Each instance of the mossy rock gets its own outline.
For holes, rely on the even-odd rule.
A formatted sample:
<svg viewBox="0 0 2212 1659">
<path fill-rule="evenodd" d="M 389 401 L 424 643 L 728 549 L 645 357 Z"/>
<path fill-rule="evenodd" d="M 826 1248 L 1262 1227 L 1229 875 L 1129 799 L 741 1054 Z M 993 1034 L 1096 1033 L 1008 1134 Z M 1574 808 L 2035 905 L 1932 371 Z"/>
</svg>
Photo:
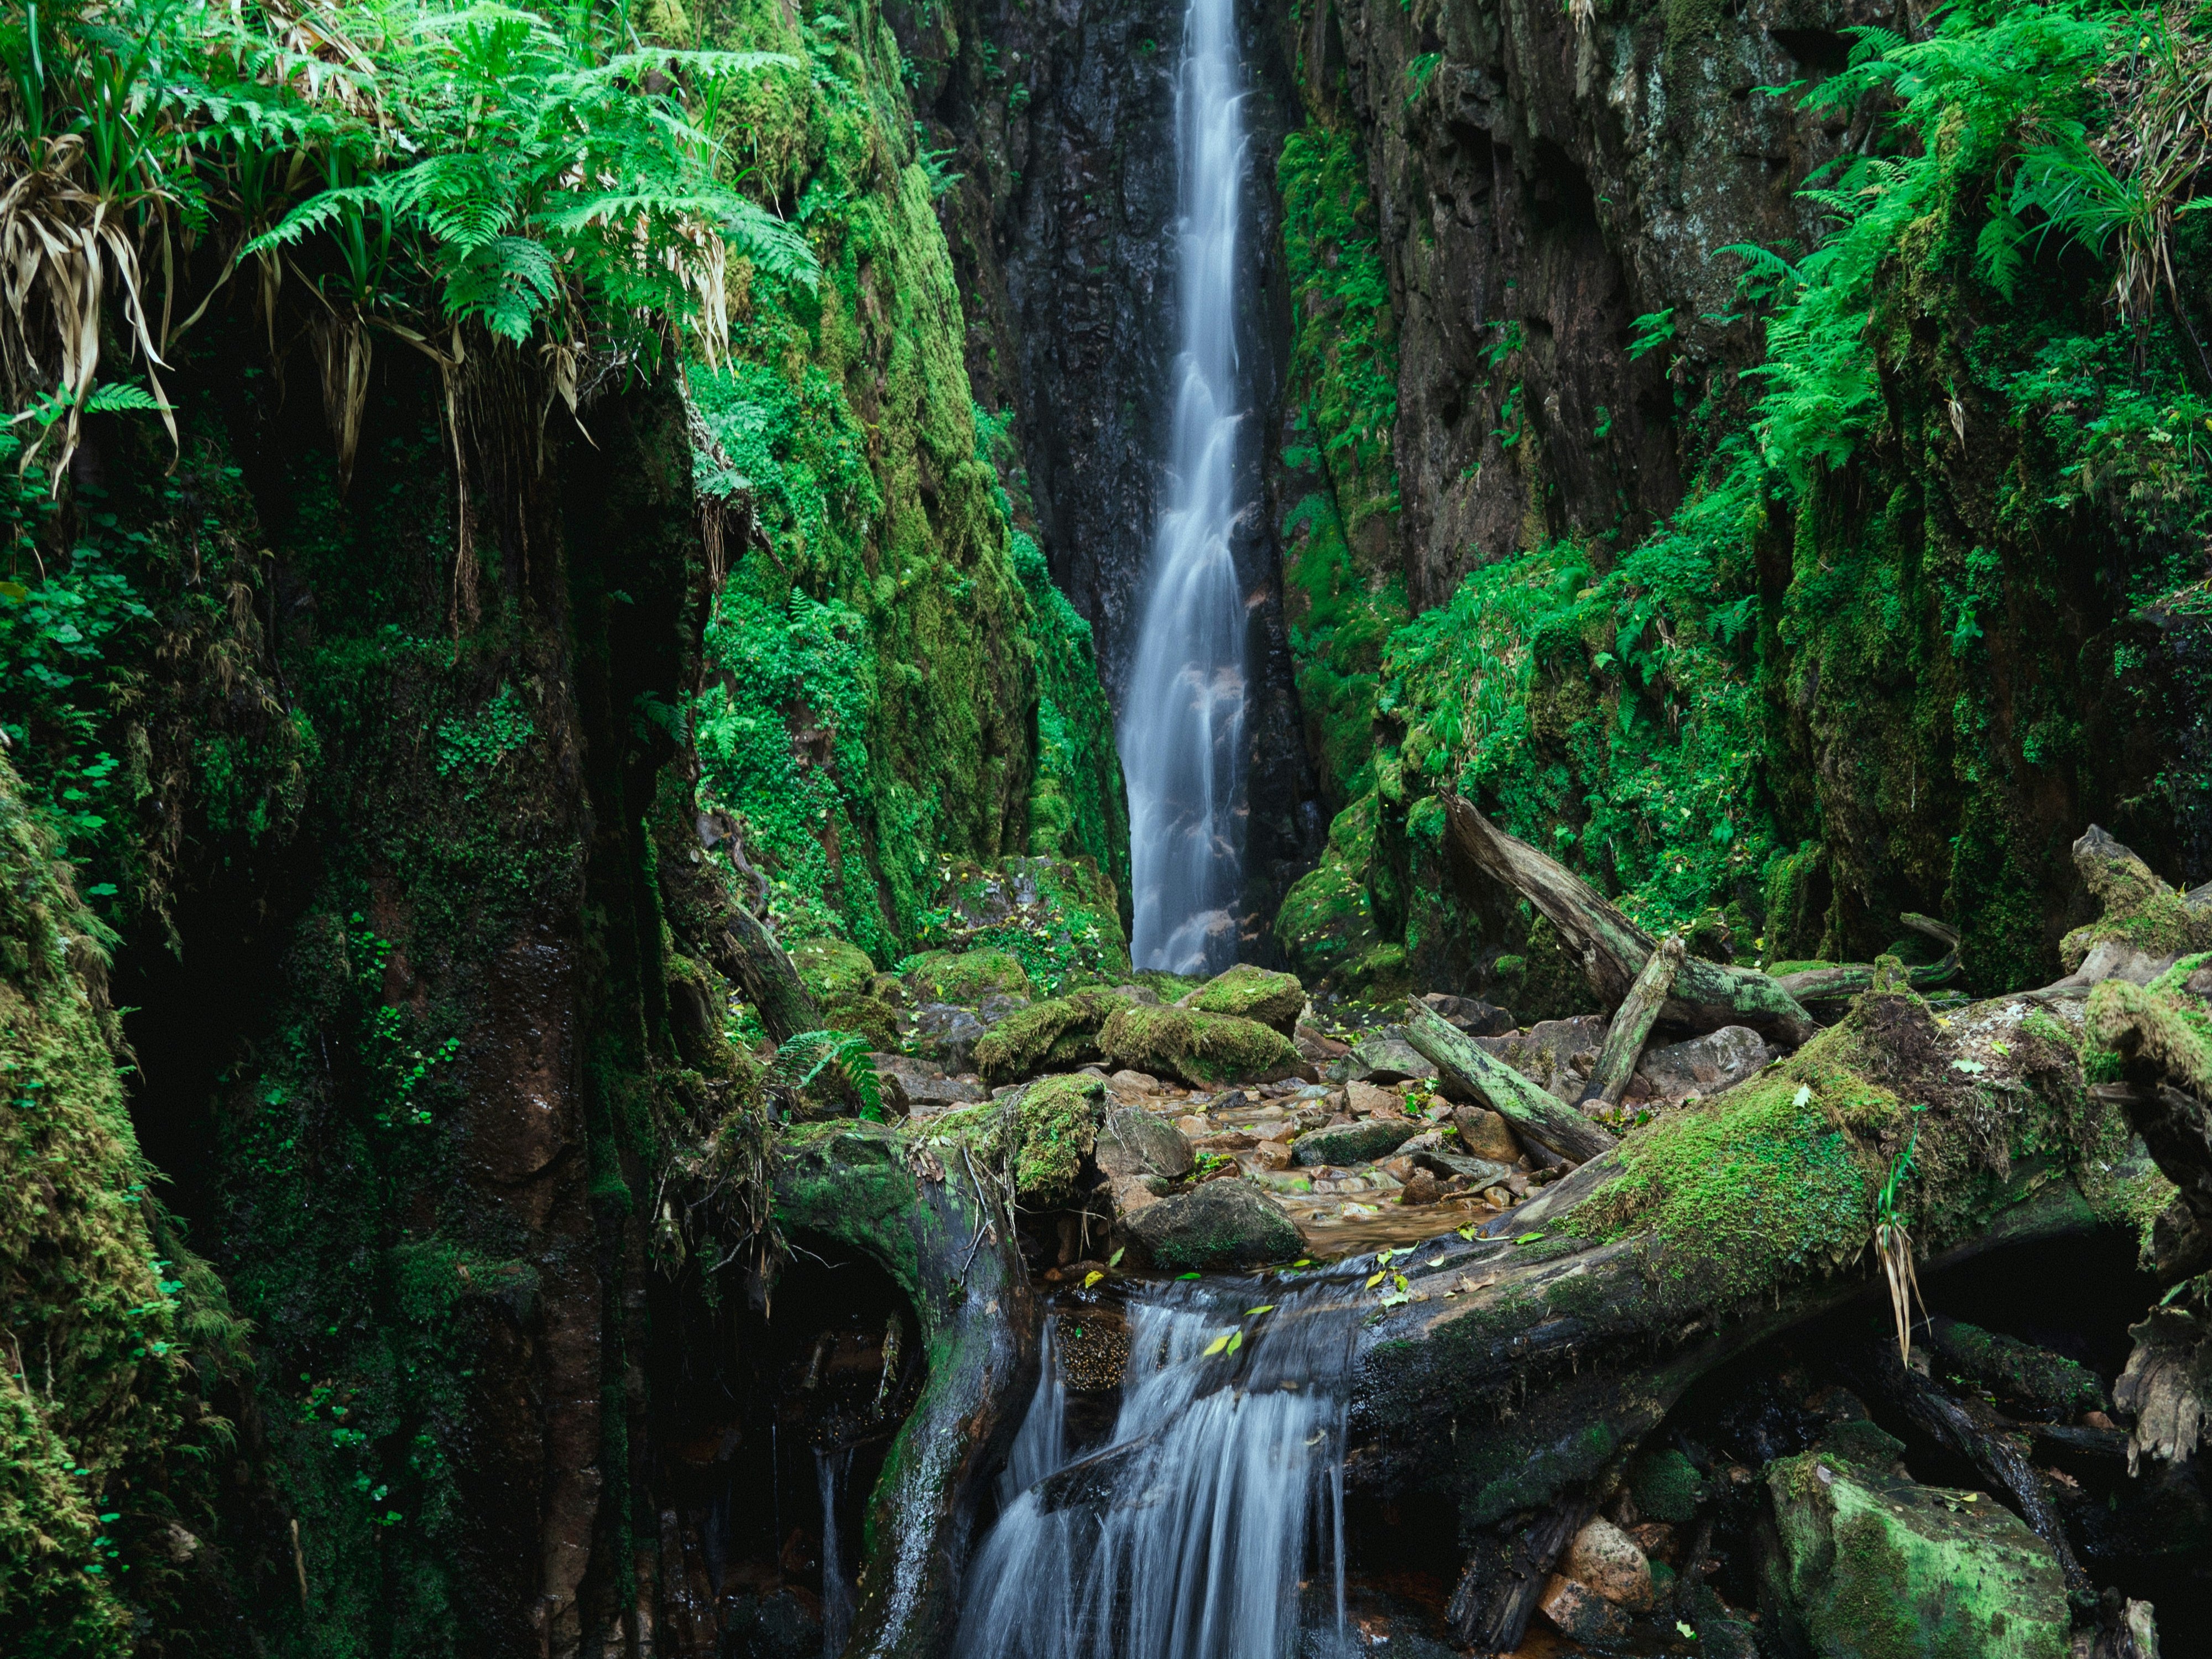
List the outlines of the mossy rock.
<svg viewBox="0 0 2212 1659">
<path fill-rule="evenodd" d="M 958 1109 L 932 1120 L 932 1139 L 948 1134 L 965 1139 L 979 1162 L 992 1169 L 1012 1167 L 1018 1200 L 1026 1209 L 1056 1209 L 1074 1200 L 1084 1162 L 1092 1156 L 1107 1105 L 1104 1084 L 1098 1077 L 1074 1074 L 1041 1078 L 1001 1101 Z"/>
<path fill-rule="evenodd" d="M 1316 1129 L 1298 1138 L 1292 1150 L 1293 1163 L 1301 1167 L 1338 1166 L 1367 1163 L 1388 1156 L 1427 1126 L 1413 1119 L 1373 1120 Z"/>
<path fill-rule="evenodd" d="M 1194 1085 L 1212 1085 L 1267 1081 L 1296 1074 L 1301 1063 L 1294 1048 L 1283 1034 L 1257 1021 L 1176 1006 L 1127 1005 L 1115 1011 L 1100 1032 L 1100 1047 L 1110 1064 Z"/>
<path fill-rule="evenodd" d="M 1773 1506 L 1779 1550 L 1765 1565 L 1766 1592 L 1774 1620 L 1819 1659 L 1937 1659 L 1971 1654 L 1978 1659 L 2064 1659 L 2070 1652 L 2070 1614 L 2063 1576 L 2051 1547 L 1988 1495 L 1927 1487 L 1821 1448 L 1770 1465 L 1765 1480 Z"/>
<path fill-rule="evenodd" d="M 1383 942 L 1375 925 L 1364 878 L 1332 854 L 1292 885 L 1278 910 L 1274 935 L 1295 971 L 1304 980 L 1345 994 L 1353 994 L 1359 974 L 1345 971 L 1364 963 Z"/>
<path fill-rule="evenodd" d="M 817 1006 L 824 1029 L 863 1033 L 876 1049 L 896 1048 L 899 1039 L 898 1010 L 879 994 L 879 976 L 868 954 L 847 940 L 826 935 L 800 940 L 788 947 L 789 957 Z"/>
<path fill-rule="evenodd" d="M 1022 963 L 1008 951 L 994 948 L 961 951 L 932 951 L 908 958 L 902 964 L 907 986 L 920 1000 L 971 1006 L 994 994 L 1029 997 L 1032 988 Z"/>
<path fill-rule="evenodd" d="M 1158 1267 L 1178 1272 L 1224 1271 L 1255 1267 L 1294 1257 L 1304 1249 L 1304 1237 L 1289 1216 L 1254 1187 L 1239 1179 L 1226 1178 L 1205 1182 L 1194 1189 L 1146 1206 L 1128 1221 L 1129 1231 Z"/>
<path fill-rule="evenodd" d="M 1705 1494 L 1702 1480 L 1697 1468 L 1680 1450 L 1669 1448 L 1647 1450 L 1632 1461 L 1628 1474 L 1630 1490 L 1640 1518 L 1680 1525 L 1692 1519 Z"/>
<path fill-rule="evenodd" d="M 787 947 L 788 954 L 804 984 L 819 1006 L 826 1006 L 864 997 L 870 994 L 877 969 L 866 952 L 842 939 L 826 935 L 800 940 Z"/>
<path fill-rule="evenodd" d="M 1290 1037 L 1308 1000 L 1304 988 L 1297 977 L 1239 963 L 1181 1000 L 1183 1005 L 1203 1012 L 1231 1015 L 1260 1022 Z"/>
<path fill-rule="evenodd" d="M 992 1085 L 1010 1083 L 1050 1070 L 1066 1070 L 1102 1059 L 1099 1033 L 1114 1012 L 1129 1005 L 1127 998 L 1106 990 L 1091 989 L 1039 1002 L 1010 1014 L 975 1043 L 974 1053 L 976 1067 Z"/>
</svg>

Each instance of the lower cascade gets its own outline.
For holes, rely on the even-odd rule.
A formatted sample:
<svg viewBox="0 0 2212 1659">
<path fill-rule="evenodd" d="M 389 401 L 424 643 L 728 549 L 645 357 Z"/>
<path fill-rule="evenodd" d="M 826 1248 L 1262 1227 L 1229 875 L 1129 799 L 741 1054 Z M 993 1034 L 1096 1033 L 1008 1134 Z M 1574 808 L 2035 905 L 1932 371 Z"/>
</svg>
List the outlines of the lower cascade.
<svg viewBox="0 0 2212 1659">
<path fill-rule="evenodd" d="M 969 1582 L 956 1651 L 966 1659 L 1276 1659 L 1297 1650 L 1333 1654 L 1345 1644 L 1343 1464 L 1346 1387 L 1358 1326 L 1344 1285 L 1286 1292 L 1258 1281 L 1232 1279 L 1150 1287 L 1133 1296 L 1126 1317 L 1127 1359 L 1112 1425 L 1103 1447 L 1069 1444 L 1063 1425 L 1071 1377 L 1084 1345 L 1117 1350 L 1124 1336 L 1111 1309 L 1068 1308 L 1048 1326 L 1043 1375 L 1019 1434 L 1006 1483 L 1025 1480 L 981 1548 Z"/>
<path fill-rule="evenodd" d="M 1173 373 L 1168 495 L 1157 530 L 1146 610 L 1119 734 L 1130 800 L 1133 958 L 1139 966 L 1188 974 L 1224 967 L 1236 952 L 1230 912 L 1238 883 L 1243 849 L 1242 752 L 1246 690 L 1245 608 L 1229 540 L 1247 505 L 1240 499 L 1236 461 L 1243 413 L 1236 353 L 1237 255 L 1246 148 L 1231 0 L 1190 0 L 1176 105 L 1182 220 L 1179 238 L 1181 349 Z"/>
</svg>

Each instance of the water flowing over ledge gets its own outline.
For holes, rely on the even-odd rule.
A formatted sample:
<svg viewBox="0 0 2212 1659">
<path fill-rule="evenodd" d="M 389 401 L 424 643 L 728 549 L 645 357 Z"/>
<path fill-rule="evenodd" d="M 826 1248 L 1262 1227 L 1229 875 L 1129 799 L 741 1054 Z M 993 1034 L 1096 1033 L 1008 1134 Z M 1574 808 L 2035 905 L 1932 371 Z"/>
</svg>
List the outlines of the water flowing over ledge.
<svg viewBox="0 0 2212 1659">
<path fill-rule="evenodd" d="M 1015 1490 L 973 1569 L 957 1652 L 967 1659 L 1279 1659 L 1296 1651 L 1336 1652 L 1344 1636 L 1343 1458 L 1347 1388 L 1358 1330 L 1355 1302 L 1343 1282 L 1289 1293 L 1258 1280 L 1165 1285 L 1143 1291 L 1127 1309 L 1128 1354 L 1115 1419 L 1103 1448 L 1066 1444 L 1063 1420 L 1068 1385 L 1054 1334 L 1048 1338 L 1045 1370 L 1014 1451 L 1006 1486 Z M 1054 1322 L 1074 1329 L 1111 1311 L 1070 1309 Z"/>
<path fill-rule="evenodd" d="M 1236 459 L 1243 415 L 1236 343 L 1236 265 L 1247 149 L 1243 118 L 1243 71 L 1237 52 L 1231 0 L 1191 0 L 1176 106 L 1182 213 L 1179 239 L 1181 349 L 1175 368 L 1167 497 L 1156 532 L 1150 587 L 1119 737 L 1131 805 L 1134 957 L 1139 966 L 1185 973 L 1217 970 L 1235 958 L 1232 912 L 1244 849 L 1243 744 L 1248 678 L 1245 610 L 1231 550 L 1231 534 L 1249 504 L 1239 499 Z"/>
</svg>

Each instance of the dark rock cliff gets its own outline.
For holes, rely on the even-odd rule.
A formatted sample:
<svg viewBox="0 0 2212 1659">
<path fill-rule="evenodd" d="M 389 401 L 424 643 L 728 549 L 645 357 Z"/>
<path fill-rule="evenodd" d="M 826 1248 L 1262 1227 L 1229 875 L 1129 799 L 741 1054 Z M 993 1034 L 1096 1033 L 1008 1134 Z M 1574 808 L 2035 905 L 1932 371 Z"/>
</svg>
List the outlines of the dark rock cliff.
<svg viewBox="0 0 2212 1659">
<path fill-rule="evenodd" d="M 963 178 L 939 204 L 967 306 L 969 372 L 980 402 L 1015 410 L 1027 471 L 1027 509 L 1057 579 L 1097 631 L 1101 674 L 1118 708 L 1139 628 L 1168 440 L 1170 376 L 1176 349 L 1175 86 L 1183 8 L 1154 0 L 1124 8 L 1068 3 L 1045 9 L 985 0 L 945 15 L 892 9 L 890 18 L 915 66 L 917 105 Z M 1249 960 L 1273 958 L 1272 915 L 1291 876 L 1317 852 L 1322 820 L 1303 741 L 1282 607 L 1277 534 L 1268 514 L 1254 513 L 1234 548 L 1251 607 L 1247 881 L 1241 951 Z M 1253 92 L 1245 107 L 1251 157 L 1240 352 L 1255 415 L 1242 460 L 1252 500 L 1261 499 L 1289 328 L 1272 161 L 1296 115 L 1267 8 L 1251 5 L 1241 17 Z"/>
</svg>

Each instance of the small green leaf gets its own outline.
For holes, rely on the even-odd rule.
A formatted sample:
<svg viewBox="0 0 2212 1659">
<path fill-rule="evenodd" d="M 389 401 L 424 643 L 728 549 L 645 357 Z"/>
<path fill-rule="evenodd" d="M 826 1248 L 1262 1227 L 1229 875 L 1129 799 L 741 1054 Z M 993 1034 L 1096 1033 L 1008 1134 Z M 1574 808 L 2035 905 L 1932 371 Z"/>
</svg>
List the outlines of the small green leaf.
<svg viewBox="0 0 2212 1659">
<path fill-rule="evenodd" d="M 1115 1249 L 1109 1257 L 1108 1262 L 1109 1267 L 1118 1267 L 1125 1254 L 1126 1247 Z"/>
<path fill-rule="evenodd" d="M 1246 1317 L 1251 1317 L 1274 1310 L 1277 1304 L 1262 1304 L 1247 1310 Z"/>
<path fill-rule="evenodd" d="M 1204 1357 L 1211 1357 L 1223 1352 L 1229 1347 L 1231 1338 L 1235 1332 L 1218 1336 L 1212 1340 L 1203 1352 Z"/>
<path fill-rule="evenodd" d="M 1194 1272 L 1191 1272 L 1178 1275 L 1178 1280 L 1195 1280 L 1201 1277 L 1200 1273 Z"/>
<path fill-rule="evenodd" d="M 1240 1330 L 1231 1334 L 1225 1346 L 1225 1352 L 1233 1353 L 1240 1348 L 1243 1343 L 1243 1334 Z"/>
<path fill-rule="evenodd" d="M 1516 1245 L 1526 1245 L 1544 1238 L 1548 1235 L 1540 1231 L 1537 1231 L 1521 1235 L 1514 1241 Z"/>
<path fill-rule="evenodd" d="M 1808 1103 L 1812 1097 L 1812 1091 L 1809 1085 L 1801 1085 L 1794 1095 L 1792 1103 L 1794 1108 L 1802 1109 Z"/>
</svg>

